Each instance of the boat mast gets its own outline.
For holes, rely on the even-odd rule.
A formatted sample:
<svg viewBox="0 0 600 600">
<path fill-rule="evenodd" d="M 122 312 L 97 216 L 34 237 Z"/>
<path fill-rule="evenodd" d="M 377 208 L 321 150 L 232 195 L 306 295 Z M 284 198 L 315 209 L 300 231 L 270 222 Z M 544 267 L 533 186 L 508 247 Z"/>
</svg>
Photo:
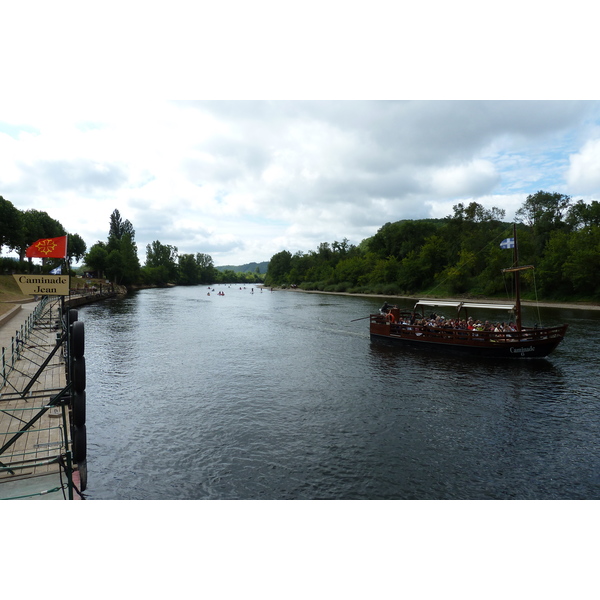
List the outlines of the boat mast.
<svg viewBox="0 0 600 600">
<path fill-rule="evenodd" d="M 520 287 L 520 272 L 518 262 L 518 250 L 516 230 L 516 223 L 513 223 L 513 237 L 514 241 L 513 256 L 513 261 L 515 287 L 515 301 L 516 323 L 517 331 L 521 331 L 522 327 L 521 310 Z"/>
<path fill-rule="evenodd" d="M 513 224 L 513 266 L 506 269 L 502 269 L 502 273 L 514 273 L 515 295 L 515 312 L 516 326 L 518 331 L 522 331 L 522 317 L 521 304 L 520 281 L 520 271 L 535 268 L 531 265 L 519 266 L 518 261 L 518 249 L 516 229 L 516 224 Z"/>
</svg>

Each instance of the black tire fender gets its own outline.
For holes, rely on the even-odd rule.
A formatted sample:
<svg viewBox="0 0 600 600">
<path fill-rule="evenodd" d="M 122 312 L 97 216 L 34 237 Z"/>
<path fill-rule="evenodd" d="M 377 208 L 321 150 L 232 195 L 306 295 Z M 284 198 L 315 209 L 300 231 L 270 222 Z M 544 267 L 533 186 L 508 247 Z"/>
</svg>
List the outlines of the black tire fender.
<svg viewBox="0 0 600 600">
<path fill-rule="evenodd" d="M 73 323 L 78 321 L 78 310 L 76 309 L 69 309 L 65 316 L 66 317 L 65 319 L 67 328 L 71 326 Z"/>
<path fill-rule="evenodd" d="M 85 425 L 86 419 L 86 391 L 76 392 L 72 395 L 72 410 L 73 424 L 77 427 Z"/>
<path fill-rule="evenodd" d="M 80 393 L 84 391 L 86 387 L 86 370 L 85 357 L 77 358 L 72 360 L 72 377 L 73 387 L 76 393 Z"/>
<path fill-rule="evenodd" d="M 80 483 L 80 491 L 83 492 L 87 489 L 87 460 L 86 460 L 79 461 L 77 465 L 77 469 L 79 473 Z"/>
<path fill-rule="evenodd" d="M 87 459 L 87 438 L 86 425 L 82 426 L 73 428 L 73 438 L 72 442 L 73 460 L 75 463 L 79 463 Z"/>
<path fill-rule="evenodd" d="M 77 321 L 73 323 L 71 331 L 71 344 L 70 349 L 71 355 L 75 358 L 80 358 L 84 356 L 85 344 L 85 329 L 83 321 Z"/>
</svg>

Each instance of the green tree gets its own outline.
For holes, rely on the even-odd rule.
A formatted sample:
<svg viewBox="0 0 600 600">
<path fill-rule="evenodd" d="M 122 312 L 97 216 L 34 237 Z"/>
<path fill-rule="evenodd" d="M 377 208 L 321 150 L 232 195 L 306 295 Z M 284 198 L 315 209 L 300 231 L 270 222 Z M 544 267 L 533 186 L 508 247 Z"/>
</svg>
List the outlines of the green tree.
<svg viewBox="0 0 600 600">
<path fill-rule="evenodd" d="M 21 212 L 9 201 L 0 196 L 0 255 L 5 245 L 10 251 L 19 247 L 21 227 Z"/>
<path fill-rule="evenodd" d="M 288 282 L 288 275 L 291 268 L 291 262 L 292 256 L 289 251 L 284 250 L 272 256 L 270 260 L 265 280 L 266 285 L 280 285 Z"/>
<path fill-rule="evenodd" d="M 545 232 L 558 228 L 563 224 L 563 220 L 569 210 L 571 197 L 569 196 L 555 192 L 538 191 L 534 194 L 528 195 L 522 207 L 518 210 L 516 214 L 520 221 L 525 223 L 534 229 L 537 228 L 541 231 Z"/>
<path fill-rule="evenodd" d="M 600 294 L 600 227 L 594 226 L 589 226 L 575 232 L 569 236 L 567 257 L 563 267 L 563 274 L 572 284 L 573 288 L 576 293 L 597 298 Z"/>
<path fill-rule="evenodd" d="M 411 251 L 401 262 L 401 268 L 398 277 L 399 286 L 408 293 L 414 293 L 424 288 L 428 281 L 429 277 L 428 273 L 430 269 L 426 266 L 419 252 L 415 251 Z"/>
<path fill-rule="evenodd" d="M 596 226 L 600 226 L 600 202 L 593 200 L 590 204 L 586 204 L 583 200 L 579 200 L 576 204 L 570 206 L 566 220 L 571 229 L 578 229 L 592 225 Z"/>
<path fill-rule="evenodd" d="M 131 223 L 129 220 L 123 221 L 119 212 L 116 208 L 110 216 L 109 227 L 109 231 L 107 249 L 109 253 L 113 250 L 119 249 L 119 243 L 125 235 L 129 235 L 131 244 L 135 242 L 135 232 Z"/>
<path fill-rule="evenodd" d="M 572 235 L 564 231 L 558 230 L 551 233 L 543 254 L 536 262 L 535 269 L 535 274 L 537 282 L 539 286 L 539 291 L 547 297 L 564 297 L 573 293 L 573 286 L 570 277 L 566 276 L 564 271 L 565 261 L 570 261 L 570 247 L 569 240 Z"/>
<path fill-rule="evenodd" d="M 414 293 L 418 291 L 423 290 L 433 283 L 435 276 L 443 270 L 447 263 L 447 249 L 445 239 L 440 235 L 433 235 L 428 238 L 425 243 L 419 251 L 411 251 L 401 262 L 401 266 L 399 276 L 399 283 L 402 289 L 409 293 Z"/>
<path fill-rule="evenodd" d="M 406 257 L 410 252 L 419 250 L 423 245 L 428 237 L 436 233 L 439 226 L 432 221 L 414 220 L 405 220 L 392 223 L 387 223 L 368 241 L 368 249 L 376 254 L 379 258 L 385 258 L 393 256 L 400 260 Z"/>
<path fill-rule="evenodd" d="M 169 245 L 164 245 L 157 240 L 146 246 L 146 266 L 151 268 L 162 267 L 166 268 L 168 281 L 174 284 L 177 280 L 178 260 L 178 251 L 177 247 Z"/>
<path fill-rule="evenodd" d="M 24 260 L 27 248 L 32 244 L 39 239 L 58 237 L 66 235 L 64 227 L 56 220 L 50 217 L 46 212 L 32 209 L 21 212 L 21 234 L 19 237 L 19 243 L 17 247 L 20 256 L 20 260 Z"/>
<path fill-rule="evenodd" d="M 447 260 L 449 264 L 456 264 L 460 260 L 460 253 L 465 252 L 475 254 L 474 271 L 479 271 L 485 268 L 484 255 L 482 251 L 492 239 L 496 237 L 505 227 L 501 222 L 506 212 L 495 207 L 488 209 L 475 202 L 471 202 L 466 206 L 461 203 L 453 206 L 454 214 L 445 218 L 446 222 L 442 232 L 447 250 Z"/>
<path fill-rule="evenodd" d="M 99 277 L 103 277 L 107 267 L 108 261 L 108 254 L 106 244 L 103 242 L 99 241 L 93 245 L 84 257 L 84 262 L 88 270 L 97 274 Z"/>
<path fill-rule="evenodd" d="M 565 220 L 570 207 L 570 196 L 554 192 L 539 191 L 527 197 L 523 205 L 516 213 L 517 219 L 526 224 L 532 229 L 535 242 L 534 250 L 537 256 L 541 255 L 552 231 L 560 229 L 568 229 L 568 224 Z"/>
<path fill-rule="evenodd" d="M 389 257 L 385 259 L 377 258 L 374 253 L 369 252 L 364 255 L 365 276 L 360 280 L 374 288 L 383 283 L 388 284 L 396 283 L 400 286 L 399 280 L 403 264 L 394 257 Z"/>
<path fill-rule="evenodd" d="M 84 240 L 77 234 L 69 234 L 68 238 L 67 251 L 68 258 L 77 261 L 81 260 L 85 256 L 86 250 L 86 245 Z"/>
<path fill-rule="evenodd" d="M 140 265 L 137 253 L 137 248 L 130 233 L 125 233 L 119 242 L 118 248 L 109 252 L 107 263 L 107 272 L 113 281 L 118 284 L 127 286 L 135 283 L 139 280 L 140 274 Z"/>
<path fill-rule="evenodd" d="M 366 261 L 364 257 L 359 257 L 355 256 L 350 258 L 344 259 L 339 261 L 335 268 L 335 280 L 340 283 L 345 282 L 351 284 L 352 288 L 356 286 L 364 280 L 365 275 L 367 275 L 366 268 Z"/>
<path fill-rule="evenodd" d="M 476 255 L 472 252 L 462 249 L 459 255 L 459 260 L 454 264 L 450 265 L 442 272 L 440 277 L 448 290 L 452 293 L 464 293 L 468 291 L 471 285 L 476 269 Z"/>
<path fill-rule="evenodd" d="M 183 254 L 178 256 L 178 271 L 179 277 L 178 282 L 182 285 L 194 285 L 199 283 L 200 277 L 200 269 L 195 257 L 193 254 Z"/>
<path fill-rule="evenodd" d="M 123 221 L 119 212 L 116 208 L 110 216 L 108 240 L 106 246 L 107 256 L 105 270 L 108 277 L 116 284 L 128 286 L 136 283 L 140 280 L 141 270 L 135 239 L 135 231 L 131 222 L 127 220 Z"/>
<path fill-rule="evenodd" d="M 473 282 L 473 291 L 478 294 L 482 294 L 488 296 L 494 296 L 506 290 L 506 284 L 502 269 L 512 266 L 513 258 L 512 251 L 500 248 L 499 243 L 494 242 L 488 245 L 483 253 L 485 266 L 479 273 Z"/>
<path fill-rule="evenodd" d="M 144 265 L 140 270 L 142 284 L 163 287 L 169 283 L 169 274 L 168 269 L 164 266 L 151 267 Z"/>
<path fill-rule="evenodd" d="M 214 265 L 213 259 L 210 255 L 202 253 L 196 253 L 196 262 L 198 266 L 199 274 L 199 283 L 204 284 L 208 284 L 214 282 L 216 278 L 217 271 Z"/>
</svg>

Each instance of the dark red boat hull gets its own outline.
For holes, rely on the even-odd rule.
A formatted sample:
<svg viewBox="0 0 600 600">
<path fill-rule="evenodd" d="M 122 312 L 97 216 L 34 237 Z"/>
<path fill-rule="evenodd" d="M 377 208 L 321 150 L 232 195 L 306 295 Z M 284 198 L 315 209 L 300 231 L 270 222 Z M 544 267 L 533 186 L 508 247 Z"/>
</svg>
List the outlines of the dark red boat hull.
<svg viewBox="0 0 600 600">
<path fill-rule="evenodd" d="M 541 358 L 548 356 L 563 339 L 568 325 L 534 329 L 526 329 L 520 332 L 500 333 L 425 327 L 388 323 L 379 315 L 371 315 L 370 332 L 371 339 L 392 344 L 418 347 L 443 351 L 458 354 L 489 358 L 506 358 L 510 359 Z"/>
</svg>

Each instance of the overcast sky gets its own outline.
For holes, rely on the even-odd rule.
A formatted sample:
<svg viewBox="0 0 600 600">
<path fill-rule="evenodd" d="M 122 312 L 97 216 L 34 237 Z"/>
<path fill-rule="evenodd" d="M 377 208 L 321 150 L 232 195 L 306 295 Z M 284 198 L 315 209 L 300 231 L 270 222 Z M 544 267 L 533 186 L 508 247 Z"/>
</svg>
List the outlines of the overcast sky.
<svg viewBox="0 0 600 600">
<path fill-rule="evenodd" d="M 3 105 L 0 114 L 0 194 L 22 210 L 35 208 L 60 221 L 69 232 L 80 234 L 89 246 L 107 237 L 110 213 L 115 209 L 133 224 L 142 263 L 146 245 L 155 240 L 178 247 L 180 253 L 209 253 L 217 264 L 237 264 L 267 260 L 281 249 L 309 251 L 322 243 L 347 238 L 356 245 L 389 221 L 449 216 L 455 203 L 472 201 L 505 209 L 509 221 L 528 195 L 539 190 L 562 192 L 576 199 L 600 200 L 600 103 L 551 101 L 340 101 L 223 101 L 61 103 Z"/>
<path fill-rule="evenodd" d="M 110 214 L 116 209 L 133 224 L 141 262 L 145 260 L 145 246 L 155 240 L 178 247 L 179 253 L 209 253 L 217 265 L 269 260 L 276 251 L 313 251 L 322 242 L 346 239 L 356 245 L 390 221 L 448 216 L 459 202 L 504 208 L 509 222 L 528 194 L 541 190 L 561 192 L 585 201 L 600 200 L 600 104 L 588 93 L 580 96 L 572 84 L 595 79 L 578 73 L 595 37 L 593 22 L 582 13 L 541 12 L 519 2 L 519 19 L 512 18 L 509 9 L 485 20 L 486 28 L 474 27 L 474 20 L 458 19 L 463 2 L 391 11 L 395 3 L 375 1 L 369 14 L 349 3 L 289 3 L 248 3 L 224 2 L 210 12 L 176 1 L 146 5 L 143 14 L 110 2 L 87 15 L 79 3 L 40 3 L 34 20 L 29 19 L 30 8 L 22 2 L 3 10 L 5 46 L 11 57 L 3 63 L 3 92 L 0 96 L 0 194 L 19 209 L 42 209 L 90 245 L 107 238 Z M 577 44 L 548 44 L 550 33 L 568 29 L 570 20 L 578 24 Z M 515 98 L 544 98 L 549 88 L 566 100 L 511 101 Z M 197 101 L 192 98 L 228 98 L 232 100 Z M 520 42 L 506 44 L 508 31 Z M 567 60 L 569 48 L 578 55 L 576 60 Z M 537 31 L 544 41 L 542 56 Z"/>
</svg>

